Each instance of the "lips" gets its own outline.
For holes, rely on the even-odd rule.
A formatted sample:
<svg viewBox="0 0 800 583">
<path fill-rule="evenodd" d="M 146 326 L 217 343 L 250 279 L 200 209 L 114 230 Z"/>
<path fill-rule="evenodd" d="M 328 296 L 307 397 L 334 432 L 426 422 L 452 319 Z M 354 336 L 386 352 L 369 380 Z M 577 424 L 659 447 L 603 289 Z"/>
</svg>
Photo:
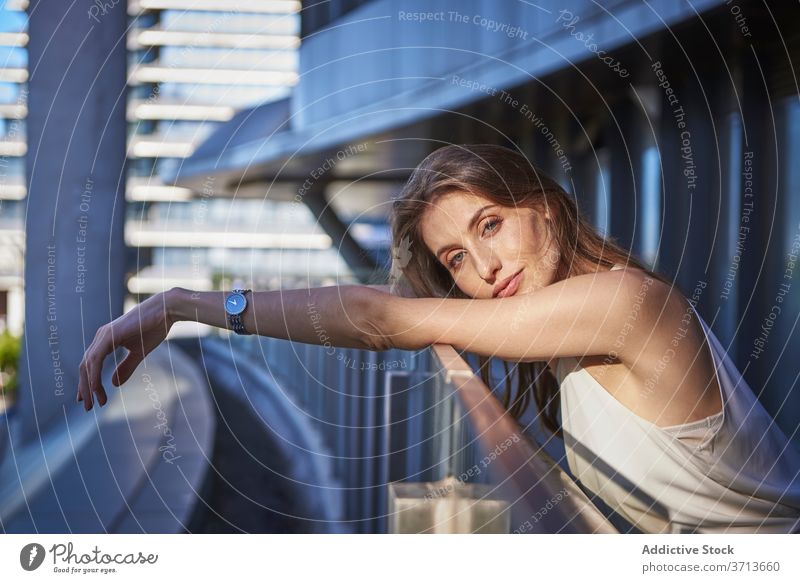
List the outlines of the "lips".
<svg viewBox="0 0 800 583">
<path fill-rule="evenodd" d="M 521 274 L 522 270 L 518 270 L 520 271 L 499 283 L 494 289 L 493 296 L 497 298 L 508 297 L 514 294 L 518 289 L 522 278 Z"/>
</svg>

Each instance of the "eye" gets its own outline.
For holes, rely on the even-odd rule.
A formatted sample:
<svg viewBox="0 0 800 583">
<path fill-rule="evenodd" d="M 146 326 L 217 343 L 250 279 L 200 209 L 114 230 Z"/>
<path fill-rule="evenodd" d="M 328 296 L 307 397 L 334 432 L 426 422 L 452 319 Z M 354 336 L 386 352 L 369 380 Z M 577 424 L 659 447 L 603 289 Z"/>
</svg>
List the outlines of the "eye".
<svg viewBox="0 0 800 583">
<path fill-rule="evenodd" d="M 496 227 L 501 223 L 501 219 L 492 219 L 494 220 L 487 221 L 484 226 L 483 232 L 486 233 L 487 231 L 492 232 L 497 231 Z"/>
<path fill-rule="evenodd" d="M 460 263 L 460 259 L 458 262 L 455 261 L 457 257 L 463 254 L 465 252 L 461 251 L 452 257 L 450 261 L 448 263 L 448 267 L 449 265 L 450 269 L 454 269 L 457 267 L 457 263 Z"/>
<path fill-rule="evenodd" d="M 483 233 L 494 233 L 502 221 L 503 220 L 497 219 L 493 219 L 484 223 Z M 455 255 L 451 259 L 448 263 L 449 269 L 455 269 L 461 261 L 456 259 L 465 252 L 462 251 Z"/>
</svg>

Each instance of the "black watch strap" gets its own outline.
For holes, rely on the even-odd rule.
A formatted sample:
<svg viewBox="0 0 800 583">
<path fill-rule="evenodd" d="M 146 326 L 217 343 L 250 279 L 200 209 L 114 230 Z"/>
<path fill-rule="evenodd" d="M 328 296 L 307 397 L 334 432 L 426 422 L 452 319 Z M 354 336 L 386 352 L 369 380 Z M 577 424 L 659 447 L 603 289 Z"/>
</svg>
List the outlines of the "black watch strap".
<svg viewBox="0 0 800 583">
<path fill-rule="evenodd" d="M 239 314 L 227 314 L 229 326 L 235 333 L 242 335 L 247 335 L 250 333 L 246 331 L 242 317 L 243 312 Z M 244 295 L 248 292 L 253 291 L 250 289 L 233 289 L 230 293 L 240 293 Z M 245 310 L 248 309 L 246 305 Z"/>
</svg>

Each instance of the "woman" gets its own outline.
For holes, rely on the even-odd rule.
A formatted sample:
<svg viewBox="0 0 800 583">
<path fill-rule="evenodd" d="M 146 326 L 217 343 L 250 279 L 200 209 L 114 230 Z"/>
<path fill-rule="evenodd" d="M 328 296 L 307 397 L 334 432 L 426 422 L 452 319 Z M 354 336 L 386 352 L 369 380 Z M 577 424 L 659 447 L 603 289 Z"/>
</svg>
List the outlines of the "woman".
<svg viewBox="0 0 800 583">
<path fill-rule="evenodd" d="M 790 532 L 800 526 L 800 456 L 761 406 L 694 307 L 662 277 L 644 268 L 613 242 L 603 239 L 581 218 L 570 196 L 514 150 L 492 145 L 448 146 L 436 150 L 415 169 L 393 209 L 392 227 L 395 250 L 391 274 L 398 276 L 390 287 L 350 285 L 251 293 L 249 308 L 241 315 L 246 332 L 320 345 L 320 327 L 333 345 L 374 350 L 398 349 L 417 350 L 439 342 L 479 355 L 481 375 L 489 383 L 488 362 L 493 356 L 516 365 L 519 383 L 515 393 L 506 392 L 504 404 L 517 419 L 534 402 L 545 427 L 564 440 L 569 467 L 582 483 L 643 532 Z M 117 345 L 130 350 L 113 374 L 113 381 L 118 387 L 165 337 L 174 321 L 191 320 L 228 328 L 221 292 L 195 292 L 175 287 L 150 299 L 99 330 L 82 363 L 77 399 L 91 410 L 93 392 L 102 406 L 107 398 L 99 379 L 103 358 Z"/>
</svg>

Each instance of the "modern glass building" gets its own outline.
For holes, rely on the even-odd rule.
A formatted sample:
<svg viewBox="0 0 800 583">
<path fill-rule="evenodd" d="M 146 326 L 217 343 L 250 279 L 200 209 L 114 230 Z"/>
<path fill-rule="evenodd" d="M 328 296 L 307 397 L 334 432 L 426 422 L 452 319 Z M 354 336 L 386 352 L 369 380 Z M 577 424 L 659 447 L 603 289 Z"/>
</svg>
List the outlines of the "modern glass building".
<svg viewBox="0 0 800 583">
<path fill-rule="evenodd" d="M 178 168 L 221 124 L 231 121 L 238 112 L 265 103 L 285 104 L 297 77 L 300 30 L 299 3 L 291 0 L 192 3 L 144 0 L 128 2 L 127 50 L 128 54 L 126 204 L 125 228 L 127 289 L 126 308 L 130 308 L 138 298 L 178 285 L 198 289 L 217 289 L 224 279 L 248 281 L 265 290 L 290 285 L 307 277 L 318 283 L 351 277 L 327 234 L 315 224 L 314 215 L 303 205 L 279 204 L 256 191 L 222 189 L 212 175 L 193 189 L 166 184 L 158 177 L 164 168 Z M 0 233 L 3 242 L 0 258 L 0 317 L 18 336 L 21 331 L 24 311 L 22 276 L 24 248 L 24 220 L 27 89 L 27 1 L 4 3 L 0 42 L 3 49 L 0 106 L 3 133 L 0 150 Z M 85 14 L 91 23 L 102 25 L 104 10 L 97 4 Z"/>
<path fill-rule="evenodd" d="M 27 1 L 4 2 L 0 10 L 0 331 L 6 328 L 17 337 L 22 332 L 24 303 L 22 274 L 24 258 L 24 232 L 23 228 L 24 200 L 26 195 L 25 176 L 27 94 L 27 19 L 24 11 Z"/>
<path fill-rule="evenodd" d="M 238 279 L 262 289 L 278 288 L 310 273 L 316 282 L 337 276 L 338 254 L 305 207 L 286 208 L 253 192 L 224 190 L 212 175 L 191 189 L 163 183 L 158 176 L 166 169 L 179 168 L 185 159 L 194 154 L 202 142 L 225 122 L 241 123 L 236 113 L 262 103 L 284 103 L 296 80 L 300 28 L 299 3 L 291 0 L 219 2 L 150 1 L 142 0 L 128 3 L 131 25 L 128 35 L 129 65 L 128 120 L 129 128 L 126 241 L 131 250 L 128 286 L 130 294 L 151 294 L 177 285 L 202 290 L 219 288 L 222 283 Z"/>
</svg>

